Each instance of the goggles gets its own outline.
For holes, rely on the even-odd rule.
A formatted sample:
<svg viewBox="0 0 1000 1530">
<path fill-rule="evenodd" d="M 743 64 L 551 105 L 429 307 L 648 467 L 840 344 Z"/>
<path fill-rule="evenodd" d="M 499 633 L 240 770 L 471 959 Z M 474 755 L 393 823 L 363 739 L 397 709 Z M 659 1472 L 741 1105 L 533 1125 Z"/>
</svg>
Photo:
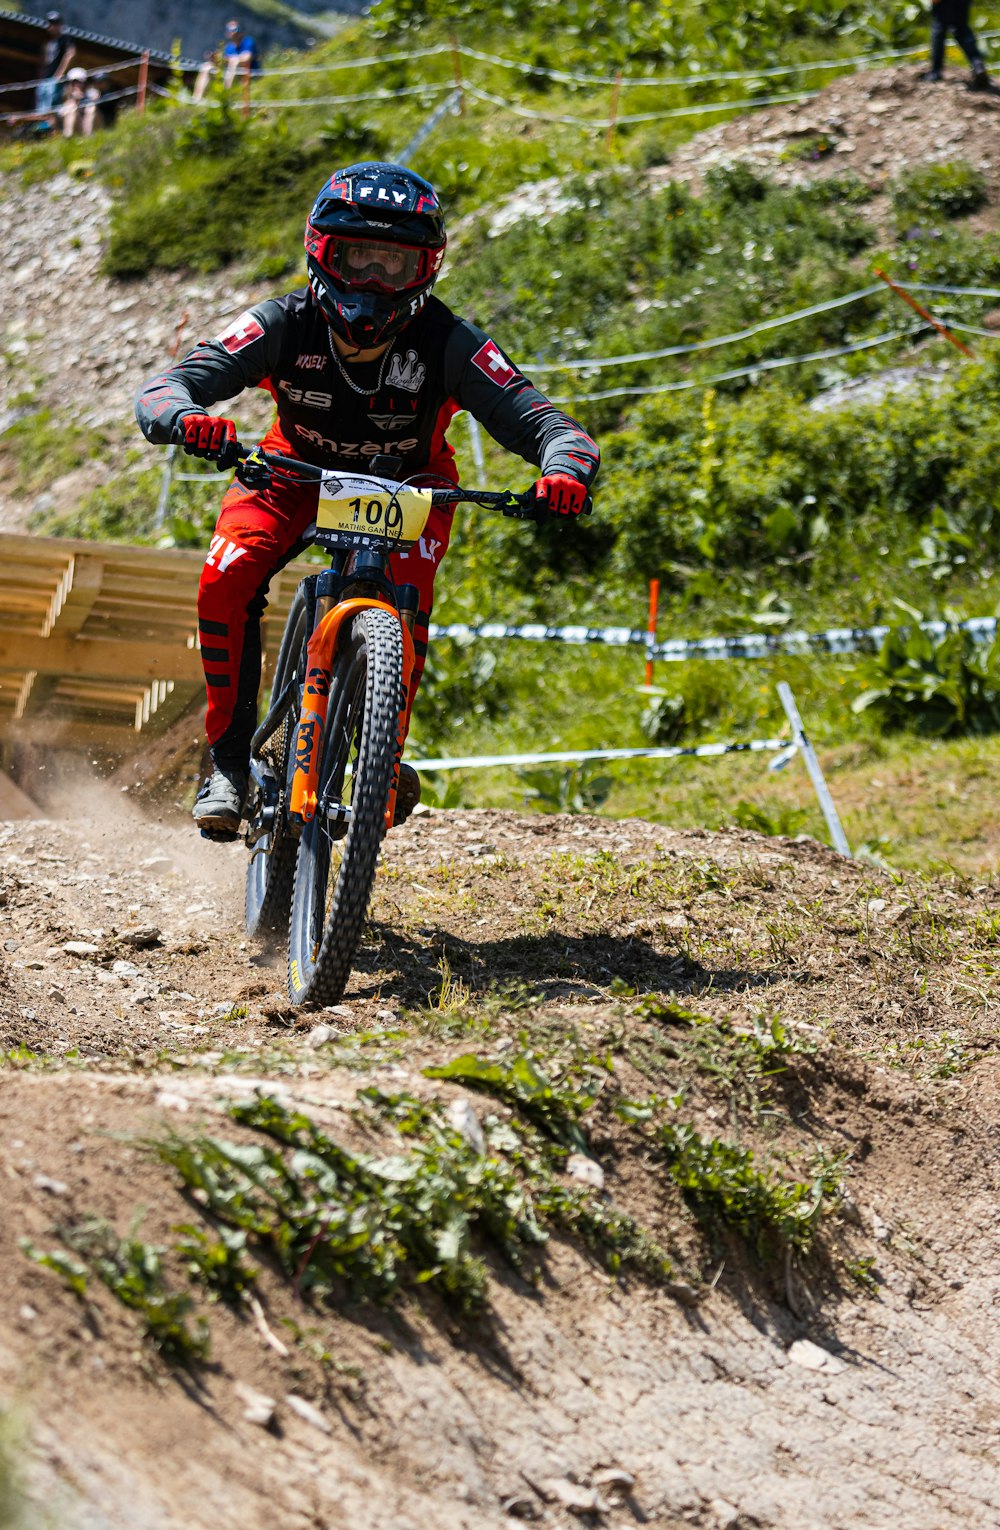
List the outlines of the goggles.
<svg viewBox="0 0 1000 1530">
<path fill-rule="evenodd" d="M 423 285 L 434 275 L 441 263 L 444 251 L 367 238 L 348 238 L 331 235 L 319 240 L 313 252 L 322 268 L 349 289 L 394 293 Z"/>
</svg>

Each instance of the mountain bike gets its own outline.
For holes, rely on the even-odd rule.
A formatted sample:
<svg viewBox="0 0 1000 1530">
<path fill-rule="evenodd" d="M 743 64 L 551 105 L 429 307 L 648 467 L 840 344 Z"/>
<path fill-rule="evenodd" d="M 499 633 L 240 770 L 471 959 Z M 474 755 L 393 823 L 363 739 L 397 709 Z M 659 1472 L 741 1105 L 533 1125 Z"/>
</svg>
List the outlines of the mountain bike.
<svg viewBox="0 0 1000 1530">
<path fill-rule="evenodd" d="M 393 821 L 414 659 L 412 631 L 417 610 L 417 586 L 394 583 L 390 554 L 416 545 L 433 506 L 471 503 L 519 519 L 549 519 L 530 490 L 523 494 L 398 483 L 399 459 L 373 457 L 372 476 L 326 470 L 298 460 L 241 446 L 237 478 L 251 488 L 275 480 L 319 484 L 316 522 L 305 539 L 330 555 L 329 567 L 302 580 L 292 600 L 277 657 L 269 707 L 252 740 L 246 841 L 251 853 L 246 879 L 245 912 L 248 932 L 274 942 L 287 938 L 288 992 L 295 1005 L 335 1004 L 344 992 L 363 931 L 382 839 Z"/>
</svg>

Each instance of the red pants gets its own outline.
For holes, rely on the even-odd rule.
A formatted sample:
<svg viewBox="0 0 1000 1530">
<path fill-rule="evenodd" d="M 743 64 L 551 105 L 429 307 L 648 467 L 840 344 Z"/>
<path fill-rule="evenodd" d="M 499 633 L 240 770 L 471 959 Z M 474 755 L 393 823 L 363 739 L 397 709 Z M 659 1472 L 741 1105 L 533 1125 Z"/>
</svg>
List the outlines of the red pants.
<svg viewBox="0 0 1000 1530">
<path fill-rule="evenodd" d="M 214 763 L 246 769 L 257 718 L 257 697 L 261 672 L 260 621 L 271 576 L 301 550 L 303 533 L 316 517 L 317 488 L 286 484 L 252 491 L 235 482 L 225 495 L 200 582 L 198 600 L 199 631 L 208 702 L 206 727 Z M 389 563 L 394 580 L 418 586 L 421 599 L 413 633 L 416 658 L 410 704 L 423 671 L 433 599 L 433 578 L 450 540 L 452 512 L 434 506 L 420 542 L 408 552 L 393 553 Z"/>
</svg>

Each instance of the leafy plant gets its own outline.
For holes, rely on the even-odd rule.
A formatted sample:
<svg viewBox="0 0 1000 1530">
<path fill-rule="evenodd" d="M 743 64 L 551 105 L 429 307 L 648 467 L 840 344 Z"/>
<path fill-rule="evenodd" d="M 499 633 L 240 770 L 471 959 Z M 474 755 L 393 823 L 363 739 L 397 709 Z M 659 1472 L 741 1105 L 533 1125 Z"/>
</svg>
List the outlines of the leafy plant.
<svg viewBox="0 0 1000 1530">
<path fill-rule="evenodd" d="M 209 1347 L 208 1327 L 203 1318 L 197 1316 L 189 1326 L 194 1304 L 189 1294 L 172 1290 L 167 1282 L 162 1261 L 165 1250 L 145 1243 L 133 1235 L 121 1239 L 103 1218 L 89 1217 L 75 1224 L 60 1225 L 56 1231 L 69 1254 L 60 1249 L 42 1254 L 26 1241 L 21 1244 L 24 1252 L 37 1263 L 54 1270 L 77 1296 L 85 1296 L 89 1278 L 97 1277 L 124 1306 L 136 1312 L 151 1343 L 166 1359 L 188 1365 L 207 1358 Z"/>
<path fill-rule="evenodd" d="M 592 767 L 581 765 L 561 769 L 553 767 L 538 767 L 516 772 L 524 787 L 524 800 L 543 812 L 579 814 L 596 812 L 607 799 L 614 784 L 613 779 L 605 774 L 595 774 Z"/>
<path fill-rule="evenodd" d="M 788 1247 L 803 1253 L 808 1252 L 821 1216 L 835 1202 L 839 1194 L 840 1172 L 838 1164 L 820 1159 L 809 1181 L 787 1180 L 757 1169 L 752 1150 L 700 1135 L 692 1126 L 667 1120 L 657 1126 L 655 1134 L 668 1172 L 699 1214 L 718 1220 L 748 1239 L 760 1253 Z"/>
<path fill-rule="evenodd" d="M 936 639 L 916 626 L 892 629 L 886 636 L 874 665 L 875 684 L 861 692 L 851 705 L 856 714 L 874 707 L 885 728 L 908 726 L 938 738 L 963 733 L 988 733 L 1000 728 L 1000 640 L 983 649 L 968 632 L 956 631 Z"/>
<path fill-rule="evenodd" d="M 530 1121 L 554 1140 L 583 1152 L 588 1150 L 578 1121 L 594 1102 L 596 1095 L 569 1085 L 554 1085 L 538 1066 L 536 1058 L 528 1051 L 512 1057 L 493 1060 L 469 1052 L 443 1065 L 426 1067 L 423 1071 L 426 1076 L 461 1082 L 494 1095 L 518 1107 Z"/>
</svg>

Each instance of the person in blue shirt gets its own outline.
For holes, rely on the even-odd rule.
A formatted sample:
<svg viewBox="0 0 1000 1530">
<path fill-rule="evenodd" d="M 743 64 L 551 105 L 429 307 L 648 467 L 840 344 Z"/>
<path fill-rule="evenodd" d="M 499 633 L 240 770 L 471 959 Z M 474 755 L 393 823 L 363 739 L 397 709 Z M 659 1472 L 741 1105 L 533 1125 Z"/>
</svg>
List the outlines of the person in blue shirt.
<svg viewBox="0 0 1000 1530">
<path fill-rule="evenodd" d="M 254 39 L 244 33 L 238 20 L 232 19 L 225 24 L 225 44 L 223 49 L 224 77 L 225 88 L 231 87 L 238 74 L 242 74 L 245 70 L 256 71 L 259 67 L 259 60 Z"/>
</svg>

